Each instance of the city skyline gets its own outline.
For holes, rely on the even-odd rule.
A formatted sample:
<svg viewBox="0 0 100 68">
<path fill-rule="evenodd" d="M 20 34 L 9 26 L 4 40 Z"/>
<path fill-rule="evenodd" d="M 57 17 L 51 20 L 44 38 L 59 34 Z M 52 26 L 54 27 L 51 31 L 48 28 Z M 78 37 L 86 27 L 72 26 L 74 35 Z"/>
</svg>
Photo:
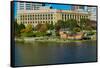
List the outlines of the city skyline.
<svg viewBox="0 0 100 68">
<path fill-rule="evenodd" d="M 90 6 L 86 6 L 86 5 L 70 5 L 70 4 L 65 5 L 65 4 L 55 4 L 54 2 L 52 5 L 51 3 L 36 3 L 36 4 L 40 4 L 40 6 L 37 6 L 39 10 L 39 8 L 43 7 L 43 8 L 49 8 L 49 7 L 52 7 L 52 9 L 57 9 L 57 10 L 71 10 L 71 11 L 78 11 L 78 12 L 87 12 L 87 13 L 91 13 L 91 20 L 95 20 L 96 21 L 96 7 L 90 7 Z M 18 3 L 24 3 L 24 5 L 21 6 L 21 7 L 24 7 L 24 10 L 27 10 L 27 6 L 28 6 L 28 10 L 35 10 L 35 8 L 33 8 L 35 6 L 35 2 L 29 2 L 28 5 L 25 5 L 25 3 L 27 3 L 27 2 L 14 2 L 14 6 L 16 7 L 14 8 L 14 15 L 16 19 L 16 16 L 17 16 L 17 11 L 19 7 L 18 7 Z M 42 6 L 41 4 L 44 4 L 44 6 Z M 31 4 L 30 6 L 29 4 Z M 32 7 L 32 6 L 34 6 Z M 30 8 L 32 8 L 30 9 Z M 25 7 L 26 6 L 26 7 Z M 74 7 L 74 8 L 73 8 Z M 36 8 L 37 9 L 37 8 Z"/>
<path fill-rule="evenodd" d="M 44 3 L 46 6 L 50 6 L 54 8 L 53 9 L 66 10 L 71 10 L 72 8 L 72 6 L 70 5 L 56 4 L 52 4 Z M 14 7 L 15 5 L 14 12 L 16 14 L 14 14 L 16 18 L 17 7 L 18 8 L 17 6 L 19 5 L 17 3 L 19 2 L 14 2 Z M 27 2 L 22 2 L 25 3 Z M 16 1 L 17 0 L 15 0 L 15 1 Z M 33 1 L 33 3 L 34 3 L 34 2 Z"/>
</svg>

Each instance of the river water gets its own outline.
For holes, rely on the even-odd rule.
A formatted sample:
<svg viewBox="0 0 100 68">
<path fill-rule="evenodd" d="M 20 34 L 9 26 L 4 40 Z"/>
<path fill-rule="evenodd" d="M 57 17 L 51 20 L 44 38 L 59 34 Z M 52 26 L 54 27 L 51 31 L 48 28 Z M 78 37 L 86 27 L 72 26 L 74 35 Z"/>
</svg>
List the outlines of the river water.
<svg viewBox="0 0 100 68">
<path fill-rule="evenodd" d="M 84 41 L 82 42 L 70 42 L 64 43 L 44 42 L 32 42 L 32 44 L 30 43 L 16 43 L 15 48 L 15 66 L 19 66 L 34 65 L 50 64 L 61 64 L 59 63 L 63 64 L 68 63 L 83 62 L 87 62 L 96 61 L 96 41 Z"/>
</svg>

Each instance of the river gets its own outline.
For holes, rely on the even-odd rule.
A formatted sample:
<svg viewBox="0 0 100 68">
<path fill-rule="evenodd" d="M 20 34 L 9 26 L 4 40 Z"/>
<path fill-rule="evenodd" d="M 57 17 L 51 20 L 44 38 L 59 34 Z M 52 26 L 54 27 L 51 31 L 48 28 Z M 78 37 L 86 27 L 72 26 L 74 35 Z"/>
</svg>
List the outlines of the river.
<svg viewBox="0 0 100 68">
<path fill-rule="evenodd" d="M 84 41 L 82 42 L 70 42 L 62 43 L 58 43 L 44 42 L 46 43 L 40 42 L 32 42 L 32 44 L 30 43 L 26 44 L 28 43 L 16 43 L 15 48 L 15 66 L 19 66 L 34 65 L 50 64 L 60 64 L 80 62 L 87 62 L 96 61 L 96 41 Z"/>
</svg>

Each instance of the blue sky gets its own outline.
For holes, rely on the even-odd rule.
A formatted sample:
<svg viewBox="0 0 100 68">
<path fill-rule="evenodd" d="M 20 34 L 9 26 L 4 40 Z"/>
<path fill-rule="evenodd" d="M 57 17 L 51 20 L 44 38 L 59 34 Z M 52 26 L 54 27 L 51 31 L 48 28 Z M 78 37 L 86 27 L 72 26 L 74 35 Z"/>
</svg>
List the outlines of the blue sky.
<svg viewBox="0 0 100 68">
<path fill-rule="evenodd" d="M 17 2 L 14 2 L 14 15 L 16 18 L 17 8 Z M 17 1 L 18 0 L 16 0 L 16 1 Z"/>
<path fill-rule="evenodd" d="M 64 10 L 71 10 L 72 5 L 71 7 L 71 5 L 67 5 L 57 4 L 47 4 L 45 5 L 53 7 L 53 9 L 57 9 Z"/>
</svg>

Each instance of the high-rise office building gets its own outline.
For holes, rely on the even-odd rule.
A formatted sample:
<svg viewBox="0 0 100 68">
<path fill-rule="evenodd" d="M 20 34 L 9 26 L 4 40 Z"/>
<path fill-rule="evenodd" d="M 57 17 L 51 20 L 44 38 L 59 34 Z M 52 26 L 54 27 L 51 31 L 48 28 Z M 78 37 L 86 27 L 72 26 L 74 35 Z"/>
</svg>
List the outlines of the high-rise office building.
<svg viewBox="0 0 100 68">
<path fill-rule="evenodd" d="M 45 5 L 45 4 L 38 3 L 34 3 L 22 2 L 17 2 L 17 10 L 37 10 L 41 7 Z"/>
<path fill-rule="evenodd" d="M 83 6 L 79 5 L 81 6 L 72 6 L 72 10 L 75 11 L 83 12 L 87 12 L 87 6 Z"/>
<path fill-rule="evenodd" d="M 96 21 L 97 14 L 96 13 L 96 7 L 88 7 L 88 12 L 91 14 L 90 19 Z"/>
<path fill-rule="evenodd" d="M 72 10 L 74 11 L 83 12 L 87 13 L 86 12 L 91 14 L 90 19 L 91 20 L 96 21 L 96 7 L 88 6 L 72 6 Z"/>
</svg>

